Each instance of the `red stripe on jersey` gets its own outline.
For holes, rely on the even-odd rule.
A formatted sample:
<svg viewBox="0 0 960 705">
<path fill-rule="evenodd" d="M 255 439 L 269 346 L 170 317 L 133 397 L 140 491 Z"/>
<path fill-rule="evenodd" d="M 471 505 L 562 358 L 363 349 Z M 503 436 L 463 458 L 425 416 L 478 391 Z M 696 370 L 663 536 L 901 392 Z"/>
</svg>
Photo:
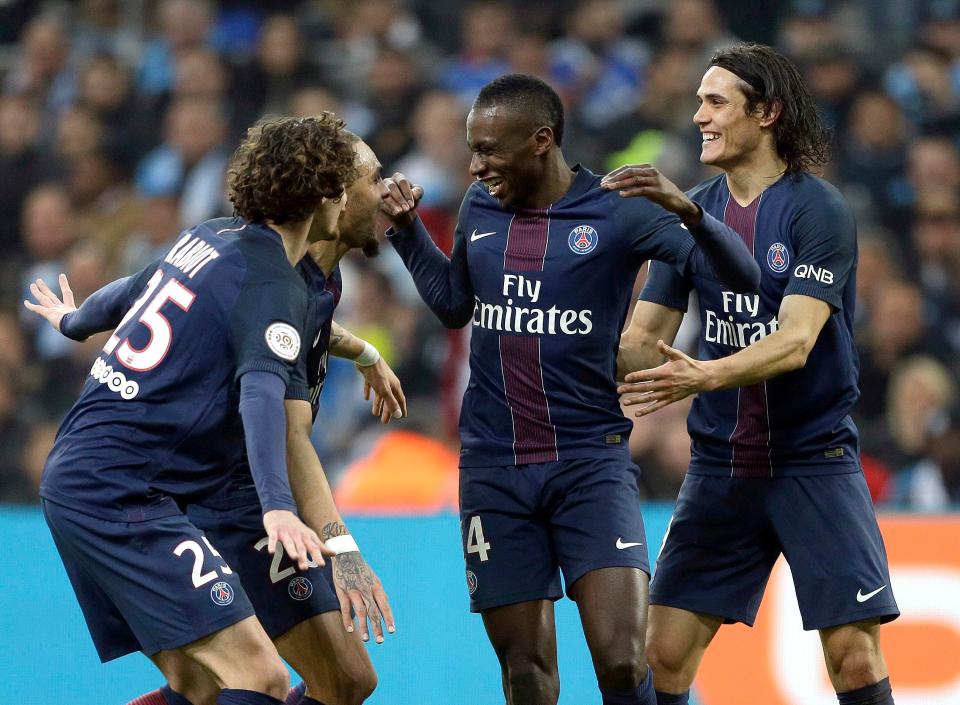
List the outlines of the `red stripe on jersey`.
<svg viewBox="0 0 960 705">
<path fill-rule="evenodd" d="M 504 253 L 504 269 L 522 271 L 543 271 L 549 233 L 549 208 L 543 209 L 528 209 L 517 213 L 511 221 L 508 232 L 506 249 Z"/>
<path fill-rule="evenodd" d="M 749 386 L 741 387 L 738 391 L 737 418 L 730 440 L 732 446 L 731 477 L 758 477 L 769 476 L 773 473 L 770 458 L 770 427 L 766 383 L 762 382 Z M 724 211 L 724 222 L 740 235 L 749 249 L 754 253 L 756 218 L 759 205 L 762 198 L 762 194 L 745 207 L 740 206 L 730 195 Z"/>
<path fill-rule="evenodd" d="M 551 462 L 558 460 L 556 430 L 551 422 L 548 403 L 543 383 L 540 355 L 540 338 L 533 336 L 513 336 L 501 335 L 499 339 L 500 353 L 506 399 L 511 412 L 514 436 L 514 454 L 516 464 Z"/>
</svg>

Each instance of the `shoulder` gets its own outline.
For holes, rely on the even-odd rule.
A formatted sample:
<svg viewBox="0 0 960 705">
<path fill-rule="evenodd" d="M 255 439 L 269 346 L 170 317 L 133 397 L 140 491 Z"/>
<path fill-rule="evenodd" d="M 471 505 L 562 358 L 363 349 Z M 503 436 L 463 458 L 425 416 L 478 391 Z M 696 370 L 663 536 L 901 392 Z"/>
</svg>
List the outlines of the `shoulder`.
<svg viewBox="0 0 960 705">
<path fill-rule="evenodd" d="M 789 200 L 789 208 L 792 224 L 802 231 L 810 228 L 823 229 L 833 232 L 846 232 L 855 237 L 855 220 L 852 210 L 844 197 L 837 187 L 821 178 L 805 172 L 791 179 L 787 186 L 786 194 Z"/>
<path fill-rule="evenodd" d="M 724 173 L 718 175 L 700 183 L 690 189 L 686 192 L 687 196 L 692 200 L 700 199 L 719 194 L 725 188 Z"/>
</svg>

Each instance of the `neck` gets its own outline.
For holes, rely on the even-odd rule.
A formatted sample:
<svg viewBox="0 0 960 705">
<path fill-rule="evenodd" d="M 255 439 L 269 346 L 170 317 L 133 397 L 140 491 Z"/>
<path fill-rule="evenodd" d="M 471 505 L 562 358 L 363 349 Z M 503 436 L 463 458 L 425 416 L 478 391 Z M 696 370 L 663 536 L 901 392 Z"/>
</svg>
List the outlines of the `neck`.
<svg viewBox="0 0 960 705">
<path fill-rule="evenodd" d="M 311 243 L 308 247 L 308 253 L 324 274 L 325 277 L 329 277 L 333 270 L 345 254 L 350 248 L 342 243 L 340 240 L 329 240 Z"/>
<path fill-rule="evenodd" d="M 539 178 L 537 188 L 531 195 L 527 207 L 536 208 L 544 208 L 554 203 L 562 198 L 570 188 L 575 178 L 575 174 L 566 162 L 560 149 L 553 149 L 547 159 L 547 167 L 543 175 Z"/>
<path fill-rule="evenodd" d="M 295 266 L 307 252 L 307 236 L 309 232 L 313 216 L 299 223 L 288 223 L 280 225 L 268 221 L 266 224 L 280 235 L 287 258 L 291 266 Z"/>
<path fill-rule="evenodd" d="M 763 191 L 776 182 L 785 174 L 787 165 L 774 150 L 756 150 L 741 162 L 729 168 L 725 168 L 727 185 L 731 194 L 740 205 L 748 205 Z"/>
</svg>

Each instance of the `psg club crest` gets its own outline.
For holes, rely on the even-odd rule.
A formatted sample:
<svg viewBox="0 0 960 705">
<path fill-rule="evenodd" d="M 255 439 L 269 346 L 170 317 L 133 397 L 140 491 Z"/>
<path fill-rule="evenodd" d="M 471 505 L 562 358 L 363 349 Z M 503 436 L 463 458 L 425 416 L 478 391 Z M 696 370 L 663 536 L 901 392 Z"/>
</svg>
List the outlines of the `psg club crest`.
<svg viewBox="0 0 960 705">
<path fill-rule="evenodd" d="M 213 602 L 219 605 L 224 606 L 231 604 L 233 602 L 235 595 L 233 588 L 226 582 L 221 581 L 214 584 L 211 588 L 210 595 Z"/>
<path fill-rule="evenodd" d="M 300 576 L 292 578 L 288 585 L 288 594 L 295 600 L 302 601 L 307 599 L 313 594 L 313 586 L 308 578 Z"/>
<path fill-rule="evenodd" d="M 598 235 L 596 230 L 592 227 L 588 225 L 579 225 L 571 231 L 568 237 L 568 244 L 571 250 L 577 254 L 587 254 L 593 251 L 596 247 L 598 243 Z"/>
<path fill-rule="evenodd" d="M 767 263 L 771 270 L 777 273 L 782 273 L 787 270 L 789 263 L 789 253 L 785 245 L 777 241 L 771 245 L 767 253 Z"/>
<path fill-rule="evenodd" d="M 466 579 L 468 590 L 470 595 L 474 594 L 477 588 L 477 577 L 473 571 L 467 570 L 466 573 Z"/>
</svg>

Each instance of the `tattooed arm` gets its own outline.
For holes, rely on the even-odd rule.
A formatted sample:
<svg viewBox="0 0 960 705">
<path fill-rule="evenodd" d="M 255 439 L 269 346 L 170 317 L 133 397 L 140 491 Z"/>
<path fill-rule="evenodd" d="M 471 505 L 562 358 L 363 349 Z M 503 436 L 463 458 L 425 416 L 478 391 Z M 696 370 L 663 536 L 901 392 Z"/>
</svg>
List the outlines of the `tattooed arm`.
<svg viewBox="0 0 960 705">
<path fill-rule="evenodd" d="M 331 489 L 310 438 L 312 415 L 309 402 L 297 400 L 286 400 L 285 405 L 287 420 L 287 462 L 290 485 L 301 517 L 307 525 L 317 530 L 324 542 L 339 536 L 348 536 L 349 532 L 334 502 Z M 383 643 L 382 618 L 386 623 L 388 632 L 394 633 L 395 625 L 388 599 L 379 579 L 358 551 L 340 553 L 332 559 L 334 582 L 339 600 L 344 627 L 350 632 L 354 631 L 351 608 L 358 618 L 361 636 L 364 641 L 369 640 L 368 619 L 372 626 L 376 642 Z"/>
</svg>

